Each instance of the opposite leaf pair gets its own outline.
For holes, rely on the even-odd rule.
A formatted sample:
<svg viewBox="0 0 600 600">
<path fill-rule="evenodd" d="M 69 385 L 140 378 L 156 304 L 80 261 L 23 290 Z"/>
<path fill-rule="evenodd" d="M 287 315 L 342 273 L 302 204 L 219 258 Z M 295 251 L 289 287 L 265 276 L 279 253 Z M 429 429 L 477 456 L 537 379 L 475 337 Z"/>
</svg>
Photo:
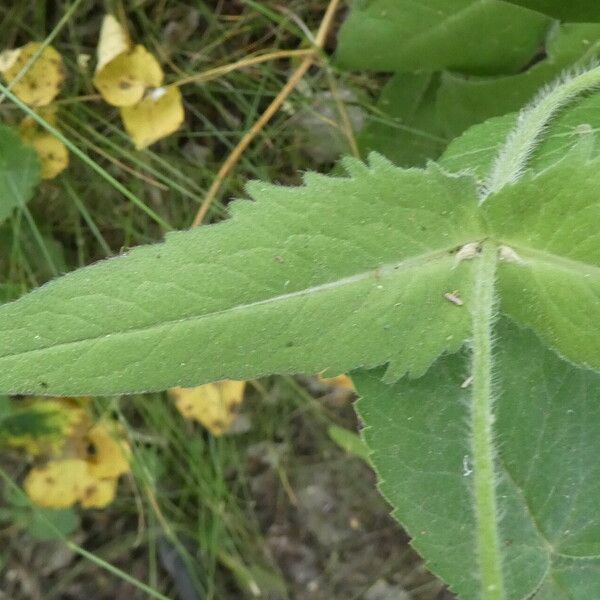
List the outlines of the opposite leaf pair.
<svg viewBox="0 0 600 600">
<path fill-rule="evenodd" d="M 248 378 L 274 372 L 340 371 L 387 364 L 387 372 L 355 377 L 364 419 L 374 430 L 367 434 L 384 490 L 434 570 L 443 575 L 466 600 L 548 599 L 582 597 L 581 581 L 598 581 L 598 523 L 582 484 L 597 481 L 590 452 L 597 420 L 593 391 L 597 376 L 570 366 L 542 347 L 540 339 L 573 362 L 599 369 L 600 217 L 598 158 L 594 158 L 593 127 L 579 116 L 560 134 L 551 121 L 565 125 L 557 113 L 584 91 L 598 87 L 600 67 L 565 78 L 522 112 L 514 128 L 514 114 L 474 128 L 452 144 L 440 163 L 423 170 L 402 170 L 375 154 L 368 165 L 346 160 L 347 179 L 307 174 L 304 187 L 290 189 L 256 183 L 248 188 L 257 203 L 236 203 L 231 220 L 219 225 L 169 236 L 167 241 L 70 274 L 0 309 L 0 392 L 109 394 L 196 384 L 222 378 Z M 381 377 L 392 383 L 405 373 L 423 375 L 440 354 L 457 351 L 469 339 L 471 343 L 471 367 L 458 356 L 446 356 L 420 380 L 405 379 L 393 387 L 382 387 Z M 539 334 L 522 334 L 505 324 L 495 327 L 497 295 L 501 312 Z M 498 412 L 494 411 L 494 379 L 500 377 Z M 445 526 L 453 528 L 451 543 L 444 539 Z M 541 424 L 537 438 L 529 435 L 532 426 Z M 416 436 L 408 446 L 402 446 L 402 437 Z M 412 489 L 418 502 L 405 504 Z"/>
</svg>

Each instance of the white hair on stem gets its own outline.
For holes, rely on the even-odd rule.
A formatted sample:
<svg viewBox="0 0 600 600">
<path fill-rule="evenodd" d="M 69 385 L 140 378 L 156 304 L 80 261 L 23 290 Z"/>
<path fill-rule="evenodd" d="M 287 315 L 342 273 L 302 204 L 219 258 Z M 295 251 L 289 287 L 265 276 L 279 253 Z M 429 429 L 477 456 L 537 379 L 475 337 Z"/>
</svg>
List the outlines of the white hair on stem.
<svg viewBox="0 0 600 600">
<path fill-rule="evenodd" d="M 582 93 L 600 86 L 600 64 L 596 61 L 588 66 L 564 72 L 558 79 L 541 90 L 531 103 L 521 110 L 514 128 L 508 135 L 492 165 L 490 173 L 482 187 L 480 195 L 480 203 L 484 202 L 488 196 L 499 191 L 506 185 L 517 181 L 526 169 L 528 161 L 550 121 L 558 111 Z"/>
</svg>

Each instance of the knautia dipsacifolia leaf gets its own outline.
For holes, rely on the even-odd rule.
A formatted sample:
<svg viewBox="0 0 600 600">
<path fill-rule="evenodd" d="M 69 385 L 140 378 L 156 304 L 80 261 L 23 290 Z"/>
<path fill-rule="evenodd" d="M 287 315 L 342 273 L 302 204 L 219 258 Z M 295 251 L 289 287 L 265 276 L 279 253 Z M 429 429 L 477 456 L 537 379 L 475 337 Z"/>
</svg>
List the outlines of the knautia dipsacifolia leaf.
<svg viewBox="0 0 600 600">
<path fill-rule="evenodd" d="M 495 376 L 498 393 L 495 404 L 495 422 L 498 512 L 496 516 L 502 549 L 506 600 L 562 600 L 600 597 L 600 514 L 596 508 L 600 489 L 600 465 L 597 459 L 600 448 L 600 375 L 573 367 L 543 347 L 535 336 L 504 321 L 497 329 Z M 367 427 L 363 435 L 372 451 L 371 460 L 380 476 L 380 488 L 394 509 L 393 514 L 410 532 L 415 548 L 427 558 L 429 567 L 449 583 L 462 600 L 484 598 L 478 576 L 472 484 L 473 475 L 469 406 L 470 388 L 464 383 L 470 368 L 466 354 L 442 357 L 423 378 L 416 380 L 403 379 L 393 386 L 382 384 L 380 371 L 352 375 L 359 394 L 358 410 Z"/>
<path fill-rule="evenodd" d="M 248 187 L 256 202 L 236 202 L 231 219 L 221 224 L 169 235 L 165 243 L 136 249 L 125 255 L 69 274 L 0 309 L 0 390 L 55 394 L 111 394 L 198 384 L 222 378 L 242 379 L 275 372 L 314 372 L 327 369 L 334 374 L 360 366 L 370 367 L 387 363 L 390 380 L 407 372 L 420 376 L 441 352 L 457 350 L 469 335 L 468 311 L 444 296 L 454 292 L 466 306 L 470 299 L 471 261 L 457 263 L 456 252 L 463 244 L 481 238 L 481 225 L 476 216 L 476 187 L 472 177 L 448 175 L 432 164 L 427 170 L 402 170 L 374 154 L 370 166 L 349 162 L 350 178 L 336 178 L 307 174 L 304 187 L 288 188 L 256 183 Z"/>
</svg>

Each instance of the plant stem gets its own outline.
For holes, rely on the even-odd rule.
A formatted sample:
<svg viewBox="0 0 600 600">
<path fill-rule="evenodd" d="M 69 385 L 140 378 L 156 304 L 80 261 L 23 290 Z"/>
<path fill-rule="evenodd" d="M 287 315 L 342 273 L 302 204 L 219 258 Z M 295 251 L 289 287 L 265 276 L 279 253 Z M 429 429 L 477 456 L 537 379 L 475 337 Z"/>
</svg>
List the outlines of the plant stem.
<svg viewBox="0 0 600 600">
<path fill-rule="evenodd" d="M 285 50 L 280 50 L 246 58 L 238 61 L 188 76 L 172 83 L 165 87 L 178 87 L 192 83 L 203 83 L 212 80 L 239 69 L 269 61 L 278 60 L 285 58 L 289 58 L 302 57 L 315 54 L 312 48 L 305 49 Z"/>
<path fill-rule="evenodd" d="M 488 196 L 499 191 L 506 185 L 514 182 L 523 174 L 529 159 L 536 147 L 547 125 L 560 109 L 585 92 L 600 86 L 600 66 L 592 66 L 586 70 L 576 73 L 564 75 L 553 85 L 546 88 L 527 106 L 523 109 L 519 115 L 516 126 L 508 136 L 498 154 L 482 192 L 481 202 L 485 201 Z"/>
<path fill-rule="evenodd" d="M 221 166 L 208 190 L 204 199 L 195 216 L 192 227 L 201 225 L 219 191 L 225 179 L 233 169 L 248 147 L 265 126 L 278 111 L 285 101 L 297 86 L 311 67 L 319 58 L 334 20 L 335 15 L 340 4 L 340 0 L 330 0 L 314 40 L 314 47 L 312 52 L 306 56 L 289 78 L 287 82 L 254 124 L 244 135 Z"/>
<path fill-rule="evenodd" d="M 498 524 L 498 511 L 496 499 L 496 486 L 494 462 L 495 456 L 493 431 L 492 366 L 492 334 L 494 319 L 494 292 L 497 255 L 497 248 L 490 242 L 485 242 L 476 268 L 472 315 L 473 322 L 472 393 L 471 421 L 472 435 L 473 490 L 476 516 L 476 540 L 478 555 L 480 580 L 482 585 L 481 600 L 504 600 L 504 590 Z"/>
</svg>

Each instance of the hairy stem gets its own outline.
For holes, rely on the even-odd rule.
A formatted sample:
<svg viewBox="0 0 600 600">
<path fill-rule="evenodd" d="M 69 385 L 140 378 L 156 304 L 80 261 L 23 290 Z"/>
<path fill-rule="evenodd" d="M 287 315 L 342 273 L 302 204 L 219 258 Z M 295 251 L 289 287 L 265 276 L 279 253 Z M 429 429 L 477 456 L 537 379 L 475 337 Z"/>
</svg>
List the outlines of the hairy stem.
<svg viewBox="0 0 600 600">
<path fill-rule="evenodd" d="M 482 202 L 490 195 L 497 192 L 506 185 L 517 180 L 524 171 L 531 155 L 538 143 L 547 125 L 557 112 L 576 97 L 589 90 L 600 86 L 600 66 L 596 66 L 575 74 L 565 75 L 554 84 L 543 90 L 533 102 L 521 111 L 514 130 L 510 133 L 500 150 L 482 190 L 481 200 Z"/>
<path fill-rule="evenodd" d="M 476 536 L 480 578 L 482 586 L 482 600 L 504 600 L 504 592 L 498 524 L 499 519 L 496 498 L 496 483 L 494 463 L 495 455 L 493 429 L 492 369 L 492 334 L 494 319 L 494 291 L 497 256 L 497 248 L 491 242 L 485 242 L 476 268 L 472 315 L 473 324 L 472 391 L 471 423 L 472 437 L 473 490 L 476 516 Z"/>
</svg>

